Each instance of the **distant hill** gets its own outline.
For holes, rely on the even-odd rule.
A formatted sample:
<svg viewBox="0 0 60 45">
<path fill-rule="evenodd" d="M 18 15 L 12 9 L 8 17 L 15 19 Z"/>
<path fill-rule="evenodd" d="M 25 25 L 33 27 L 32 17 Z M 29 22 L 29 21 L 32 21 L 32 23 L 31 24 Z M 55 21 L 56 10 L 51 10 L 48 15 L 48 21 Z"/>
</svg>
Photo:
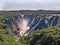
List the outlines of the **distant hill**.
<svg viewBox="0 0 60 45">
<path fill-rule="evenodd" d="M 60 11 L 52 10 L 16 10 L 12 11 L 14 10 L 10 11 L 5 11 L 7 10 L 3 11 L 0 11 L 0 15 L 1 13 L 5 14 L 8 14 L 8 12 L 11 16 L 12 14 L 12 13 L 16 15 L 17 14 L 60 14 Z"/>
</svg>

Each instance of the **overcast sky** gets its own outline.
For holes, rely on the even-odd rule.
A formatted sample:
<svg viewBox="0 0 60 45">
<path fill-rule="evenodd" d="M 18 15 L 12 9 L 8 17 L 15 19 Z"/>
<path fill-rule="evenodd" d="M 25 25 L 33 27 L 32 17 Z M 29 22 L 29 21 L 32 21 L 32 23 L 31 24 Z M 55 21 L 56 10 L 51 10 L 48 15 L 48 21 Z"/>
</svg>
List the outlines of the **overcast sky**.
<svg viewBox="0 0 60 45">
<path fill-rule="evenodd" d="M 46 10 L 60 10 L 60 0 L 0 0 L 0 10 L 37 10 L 41 9 Z"/>
</svg>

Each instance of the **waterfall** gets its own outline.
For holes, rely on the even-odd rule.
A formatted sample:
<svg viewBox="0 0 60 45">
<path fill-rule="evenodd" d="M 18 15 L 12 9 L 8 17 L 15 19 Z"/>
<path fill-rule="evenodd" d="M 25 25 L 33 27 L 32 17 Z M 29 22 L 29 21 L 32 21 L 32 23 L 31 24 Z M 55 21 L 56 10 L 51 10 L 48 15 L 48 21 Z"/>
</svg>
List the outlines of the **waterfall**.
<svg viewBox="0 0 60 45">
<path fill-rule="evenodd" d="M 56 15 L 53 20 L 51 22 L 50 27 L 52 27 L 52 25 L 56 17 Z"/>
<path fill-rule="evenodd" d="M 30 26 L 32 26 L 34 23 L 34 21 L 36 17 L 34 17 L 32 21 L 29 25 Z"/>
<path fill-rule="evenodd" d="M 36 25 L 32 27 L 30 31 L 28 33 L 35 31 L 34 30 L 38 25 L 40 23 L 41 19 L 40 18 Z"/>
<path fill-rule="evenodd" d="M 28 25 L 28 19 L 21 18 L 23 19 L 19 19 L 21 20 L 19 21 L 16 20 L 19 30 L 19 35 L 22 36 L 28 31 L 30 27 Z"/>
<path fill-rule="evenodd" d="M 48 19 L 45 19 L 45 22 L 48 26 L 49 27 Z"/>
<path fill-rule="evenodd" d="M 57 26 L 59 26 L 60 24 L 60 15 L 59 18 L 57 22 Z"/>
</svg>

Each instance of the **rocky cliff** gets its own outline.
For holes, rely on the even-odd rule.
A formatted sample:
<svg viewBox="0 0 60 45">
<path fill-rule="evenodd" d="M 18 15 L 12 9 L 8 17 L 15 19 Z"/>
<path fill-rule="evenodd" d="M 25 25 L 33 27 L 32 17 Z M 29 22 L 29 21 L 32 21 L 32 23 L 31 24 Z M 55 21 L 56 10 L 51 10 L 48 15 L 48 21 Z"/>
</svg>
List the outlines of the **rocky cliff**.
<svg viewBox="0 0 60 45">
<path fill-rule="evenodd" d="M 6 23 L 7 23 L 7 26 L 9 30 L 10 34 L 16 35 L 16 36 L 20 37 L 25 36 L 30 33 L 36 30 L 38 30 L 44 28 L 55 26 L 59 26 L 60 24 L 60 14 L 41 14 L 37 15 L 39 14 L 35 15 L 31 14 L 30 15 L 26 14 L 24 15 L 12 16 L 8 19 Z"/>
</svg>

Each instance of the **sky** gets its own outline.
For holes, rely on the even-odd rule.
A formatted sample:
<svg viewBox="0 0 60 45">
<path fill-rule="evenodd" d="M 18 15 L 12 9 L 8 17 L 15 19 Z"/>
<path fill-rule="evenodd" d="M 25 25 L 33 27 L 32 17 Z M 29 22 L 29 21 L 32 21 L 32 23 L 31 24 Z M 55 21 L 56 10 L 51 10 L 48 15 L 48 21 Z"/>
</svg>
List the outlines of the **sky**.
<svg viewBox="0 0 60 45">
<path fill-rule="evenodd" d="M 0 0 L 0 10 L 60 10 L 60 0 Z"/>
</svg>

